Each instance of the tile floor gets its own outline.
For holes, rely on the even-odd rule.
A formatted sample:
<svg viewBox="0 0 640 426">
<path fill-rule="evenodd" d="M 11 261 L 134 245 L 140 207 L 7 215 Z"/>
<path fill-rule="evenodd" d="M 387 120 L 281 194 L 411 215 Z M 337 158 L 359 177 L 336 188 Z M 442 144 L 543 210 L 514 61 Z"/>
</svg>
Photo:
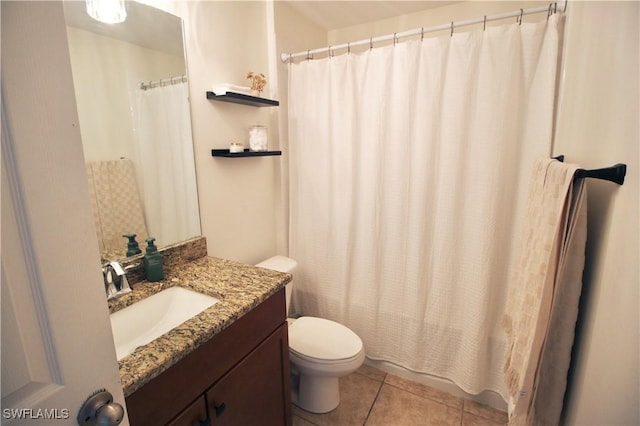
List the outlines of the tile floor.
<svg viewBox="0 0 640 426">
<path fill-rule="evenodd" d="M 352 374 L 340 379 L 341 404 L 334 410 L 322 415 L 307 412 L 293 405 L 293 426 L 410 426 L 419 425 L 494 426 L 507 424 L 507 414 L 471 401 L 462 399 L 424 385 L 409 381 L 364 364 L 359 370 Z"/>
</svg>

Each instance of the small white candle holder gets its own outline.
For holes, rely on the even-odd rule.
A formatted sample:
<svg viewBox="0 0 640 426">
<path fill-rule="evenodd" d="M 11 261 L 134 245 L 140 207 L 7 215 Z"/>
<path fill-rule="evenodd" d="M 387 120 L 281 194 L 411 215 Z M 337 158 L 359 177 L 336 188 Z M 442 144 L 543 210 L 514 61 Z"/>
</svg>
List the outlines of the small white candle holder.
<svg viewBox="0 0 640 426">
<path fill-rule="evenodd" d="M 244 146 L 242 143 L 238 142 L 233 142 L 230 144 L 229 151 L 231 153 L 240 153 L 244 151 Z"/>
</svg>

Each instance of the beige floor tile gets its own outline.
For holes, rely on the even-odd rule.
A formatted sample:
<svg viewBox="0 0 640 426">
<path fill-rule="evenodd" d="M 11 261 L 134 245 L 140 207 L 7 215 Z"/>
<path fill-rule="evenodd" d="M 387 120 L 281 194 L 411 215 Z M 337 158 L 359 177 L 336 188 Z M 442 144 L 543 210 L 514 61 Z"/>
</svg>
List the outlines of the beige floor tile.
<svg viewBox="0 0 640 426">
<path fill-rule="evenodd" d="M 387 373 L 374 367 L 369 366 L 364 363 L 356 372 L 356 373 L 364 375 L 374 380 L 381 382 L 385 380 Z"/>
<path fill-rule="evenodd" d="M 390 426 L 432 425 L 495 426 L 507 424 L 507 414 L 473 401 L 463 400 L 445 392 L 389 374 L 370 366 L 363 365 L 357 372 L 340 380 L 341 394 L 341 404 L 332 412 L 321 415 L 307 412 L 295 406 L 293 408 L 293 426 L 360 426 L 364 424 L 371 426 L 381 425 Z"/>
<path fill-rule="evenodd" d="M 292 425 L 295 426 L 315 426 L 314 424 L 296 415 L 293 415 L 292 418 Z"/>
<path fill-rule="evenodd" d="M 463 399 L 454 396 L 448 393 L 422 384 L 407 380 L 388 373 L 385 379 L 385 383 L 409 392 L 424 398 L 427 398 L 441 403 L 457 409 L 462 409 L 463 405 Z"/>
<path fill-rule="evenodd" d="M 362 426 L 371 408 L 382 383 L 361 374 L 352 374 L 340 379 L 340 396 L 341 400 L 339 406 L 331 412 L 323 414 L 318 414 L 307 412 L 294 405 L 293 410 L 293 414 L 313 423 L 320 426 Z"/>
<path fill-rule="evenodd" d="M 497 410 L 491 407 L 486 406 L 474 401 L 466 400 L 464 402 L 464 411 L 472 414 L 492 421 L 499 424 L 508 424 L 508 417 L 507 413 Z"/>
<path fill-rule="evenodd" d="M 465 410 L 462 415 L 462 426 L 503 426 L 507 424 L 507 422 L 498 422 L 476 415 L 470 413 Z"/>
<path fill-rule="evenodd" d="M 462 410 L 451 407 L 398 388 L 384 383 L 366 423 L 367 426 L 406 426 L 451 425 L 460 426 Z"/>
</svg>

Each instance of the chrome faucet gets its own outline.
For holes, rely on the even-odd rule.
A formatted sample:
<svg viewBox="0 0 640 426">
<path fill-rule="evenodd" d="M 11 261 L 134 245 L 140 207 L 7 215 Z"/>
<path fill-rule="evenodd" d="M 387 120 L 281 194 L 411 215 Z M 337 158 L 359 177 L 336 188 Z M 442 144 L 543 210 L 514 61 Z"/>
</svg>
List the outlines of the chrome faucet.
<svg viewBox="0 0 640 426">
<path fill-rule="evenodd" d="M 131 291 L 126 274 L 126 271 L 118 261 L 113 261 L 103 265 L 102 269 L 107 299 L 111 299 Z"/>
</svg>

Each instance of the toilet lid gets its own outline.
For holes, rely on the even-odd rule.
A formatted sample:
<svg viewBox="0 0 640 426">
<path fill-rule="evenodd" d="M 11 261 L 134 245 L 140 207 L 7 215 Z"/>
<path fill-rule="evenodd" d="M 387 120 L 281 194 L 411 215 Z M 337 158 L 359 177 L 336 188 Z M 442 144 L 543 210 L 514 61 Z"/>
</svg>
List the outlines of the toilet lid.
<svg viewBox="0 0 640 426">
<path fill-rule="evenodd" d="M 328 361 L 337 361 L 351 358 L 359 354 L 363 347 L 361 339 L 352 331 L 348 328 L 340 324 L 333 321 L 321 318 L 311 317 L 301 317 L 294 321 L 289 328 L 289 345 L 291 350 L 303 356 Z"/>
</svg>

